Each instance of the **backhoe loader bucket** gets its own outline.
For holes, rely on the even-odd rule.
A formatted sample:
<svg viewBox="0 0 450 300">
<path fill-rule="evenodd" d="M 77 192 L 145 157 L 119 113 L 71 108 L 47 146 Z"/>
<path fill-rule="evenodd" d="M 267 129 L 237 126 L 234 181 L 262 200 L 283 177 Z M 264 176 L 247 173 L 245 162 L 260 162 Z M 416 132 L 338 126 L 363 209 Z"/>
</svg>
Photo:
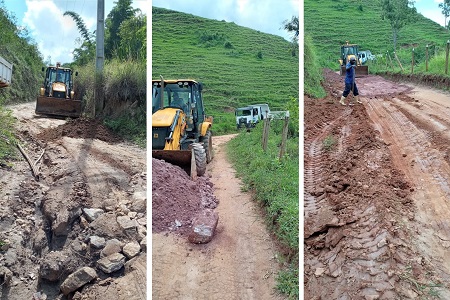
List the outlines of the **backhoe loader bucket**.
<svg viewBox="0 0 450 300">
<path fill-rule="evenodd" d="M 196 180 L 197 176 L 197 172 L 194 152 L 194 148 L 190 150 L 152 150 L 152 157 L 154 158 L 161 159 L 171 164 L 176 165 L 180 167 L 185 170 L 192 180 Z"/>
<path fill-rule="evenodd" d="M 360 66 L 356 66 L 355 70 L 356 72 L 355 74 L 357 78 L 358 77 L 369 75 L 368 66 L 366 65 L 362 65 Z M 346 68 L 345 66 L 341 66 L 340 71 L 340 75 L 345 76 L 346 72 Z"/>
<path fill-rule="evenodd" d="M 79 117 L 81 114 L 81 100 L 65 99 L 57 98 L 53 97 L 39 96 L 37 99 L 35 114 L 51 115 L 71 117 Z"/>
</svg>

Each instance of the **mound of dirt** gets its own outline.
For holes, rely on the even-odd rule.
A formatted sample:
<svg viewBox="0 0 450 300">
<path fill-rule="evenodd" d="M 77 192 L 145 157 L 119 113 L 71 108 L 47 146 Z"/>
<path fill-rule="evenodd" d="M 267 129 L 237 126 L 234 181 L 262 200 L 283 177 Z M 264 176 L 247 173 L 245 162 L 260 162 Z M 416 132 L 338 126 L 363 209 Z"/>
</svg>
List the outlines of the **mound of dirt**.
<svg viewBox="0 0 450 300">
<path fill-rule="evenodd" d="M 51 141 L 56 140 L 64 136 L 75 138 L 87 138 L 98 139 L 112 144 L 124 141 L 114 133 L 104 125 L 103 125 L 101 120 L 92 119 L 86 118 L 79 118 L 70 120 L 64 124 L 55 128 L 49 128 L 41 132 L 38 136 L 39 139 L 46 141 Z"/>
<path fill-rule="evenodd" d="M 192 220 L 197 213 L 205 208 L 216 208 L 218 204 L 218 199 L 214 196 L 213 189 L 213 185 L 207 177 L 203 176 L 197 178 L 197 181 L 192 181 L 186 172 L 181 168 L 158 159 L 152 158 L 152 232 L 156 233 L 166 231 L 172 231 L 184 235 L 188 234 L 192 225 Z"/>
</svg>

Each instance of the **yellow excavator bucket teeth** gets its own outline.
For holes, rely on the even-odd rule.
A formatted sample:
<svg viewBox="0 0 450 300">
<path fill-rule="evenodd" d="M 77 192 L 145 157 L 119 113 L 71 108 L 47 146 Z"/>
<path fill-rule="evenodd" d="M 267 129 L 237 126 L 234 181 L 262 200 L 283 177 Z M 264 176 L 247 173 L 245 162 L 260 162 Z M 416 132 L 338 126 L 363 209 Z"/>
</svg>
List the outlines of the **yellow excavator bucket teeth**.
<svg viewBox="0 0 450 300">
<path fill-rule="evenodd" d="M 79 117 L 81 114 L 81 100 L 65 99 L 51 97 L 39 96 L 37 99 L 36 108 L 35 110 L 36 114 L 53 115 L 60 116 L 75 117 Z"/>
<path fill-rule="evenodd" d="M 152 157 L 154 158 L 161 159 L 171 164 L 179 166 L 187 172 L 194 181 L 197 176 L 197 172 L 194 153 L 192 152 L 195 150 L 152 150 Z"/>
</svg>

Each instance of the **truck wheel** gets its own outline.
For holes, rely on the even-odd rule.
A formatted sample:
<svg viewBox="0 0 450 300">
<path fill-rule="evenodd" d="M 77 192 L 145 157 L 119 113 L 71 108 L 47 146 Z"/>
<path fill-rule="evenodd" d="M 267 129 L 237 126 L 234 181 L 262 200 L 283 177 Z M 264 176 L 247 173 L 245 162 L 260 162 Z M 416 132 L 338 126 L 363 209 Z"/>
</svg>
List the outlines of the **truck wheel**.
<svg viewBox="0 0 450 300">
<path fill-rule="evenodd" d="M 210 130 L 208 130 L 206 134 L 201 140 L 202 141 L 206 156 L 206 162 L 209 163 L 211 162 L 213 157 L 212 152 L 212 134 Z"/>
<path fill-rule="evenodd" d="M 192 143 L 192 146 L 194 150 L 195 160 L 197 171 L 197 175 L 200 176 L 204 175 L 206 170 L 206 163 L 207 165 L 206 159 L 206 155 L 205 150 L 202 144 L 198 143 Z"/>
</svg>

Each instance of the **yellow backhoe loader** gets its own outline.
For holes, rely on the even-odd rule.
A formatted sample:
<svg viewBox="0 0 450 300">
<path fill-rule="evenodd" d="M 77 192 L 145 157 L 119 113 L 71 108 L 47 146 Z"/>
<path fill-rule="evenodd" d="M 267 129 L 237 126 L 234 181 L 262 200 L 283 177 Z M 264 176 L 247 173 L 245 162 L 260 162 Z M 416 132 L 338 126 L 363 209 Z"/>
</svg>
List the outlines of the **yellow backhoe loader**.
<svg viewBox="0 0 450 300">
<path fill-rule="evenodd" d="M 341 58 L 339 59 L 340 69 L 340 75 L 345 75 L 346 73 L 346 65 L 348 61 L 349 61 L 351 57 L 355 57 L 357 64 L 355 70 L 356 77 L 367 75 L 369 74 L 368 70 L 368 66 L 364 65 L 362 65 L 360 58 L 359 60 L 358 51 L 358 45 L 356 44 L 350 44 L 347 40 L 345 45 L 341 45 Z"/>
<path fill-rule="evenodd" d="M 48 66 L 45 70 L 44 66 L 41 71 L 45 71 L 45 76 L 43 85 L 40 89 L 39 95 L 37 98 L 36 108 L 35 110 L 36 114 L 50 115 L 72 117 L 79 117 L 81 114 L 81 100 L 75 99 L 75 95 L 72 70 L 68 68 L 61 67 L 60 63 L 57 63 L 56 66 Z M 76 71 L 75 76 L 79 75 Z"/>
<path fill-rule="evenodd" d="M 197 176 L 202 176 L 206 170 L 206 164 L 212 160 L 212 135 L 211 131 L 212 121 L 212 117 L 206 117 L 203 104 L 202 92 L 203 84 L 191 79 L 164 80 L 161 76 L 161 80 L 152 80 L 152 157 L 164 160 L 170 163 L 181 167 L 195 180 Z"/>
</svg>

